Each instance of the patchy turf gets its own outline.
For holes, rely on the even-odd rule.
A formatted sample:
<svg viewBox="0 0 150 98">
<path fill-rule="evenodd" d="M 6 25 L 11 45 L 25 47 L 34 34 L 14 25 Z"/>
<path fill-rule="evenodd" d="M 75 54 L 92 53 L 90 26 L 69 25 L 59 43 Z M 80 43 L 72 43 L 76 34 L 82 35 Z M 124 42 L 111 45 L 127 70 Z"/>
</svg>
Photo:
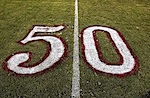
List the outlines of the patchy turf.
<svg viewBox="0 0 150 98">
<path fill-rule="evenodd" d="M 28 51 L 33 52 L 33 58 L 29 64 L 32 64 L 40 60 L 45 53 L 46 49 L 45 50 L 46 44 L 37 41 L 26 45 L 27 46 L 22 46 L 16 43 L 18 41 L 25 37 L 25 36 L 32 27 L 34 25 L 48 25 L 50 26 L 64 24 L 68 27 L 66 29 L 54 34 L 63 38 L 68 46 L 68 53 L 66 58 L 56 67 L 52 70 L 48 71 L 41 75 L 34 77 L 17 77 L 6 72 L 0 66 L 0 98 L 49 98 L 56 98 L 60 97 L 63 98 L 67 98 L 71 96 L 72 68 L 73 47 L 74 11 L 74 0 L 9 0 L 1 0 L 0 3 L 0 61 L 1 64 L 9 55 L 21 51 Z M 103 74 L 98 74 L 92 71 L 83 60 L 80 47 L 80 70 L 81 74 L 80 79 L 81 79 L 80 84 L 80 92 L 81 98 L 144 98 L 149 98 L 150 86 L 150 59 L 150 39 L 149 41 L 150 33 L 150 16 L 150 4 L 149 0 L 87 0 L 79 0 L 79 31 L 81 32 L 83 28 L 93 25 L 97 25 L 108 26 L 116 29 L 121 32 L 121 33 L 129 44 L 134 52 L 137 56 L 139 60 L 140 64 L 139 71 L 133 75 L 128 77 L 123 78 L 111 77 L 107 75 Z M 119 58 L 110 43 L 105 33 L 100 33 L 102 34 L 97 34 L 97 38 L 100 43 L 104 58 L 110 62 L 118 62 Z"/>
</svg>

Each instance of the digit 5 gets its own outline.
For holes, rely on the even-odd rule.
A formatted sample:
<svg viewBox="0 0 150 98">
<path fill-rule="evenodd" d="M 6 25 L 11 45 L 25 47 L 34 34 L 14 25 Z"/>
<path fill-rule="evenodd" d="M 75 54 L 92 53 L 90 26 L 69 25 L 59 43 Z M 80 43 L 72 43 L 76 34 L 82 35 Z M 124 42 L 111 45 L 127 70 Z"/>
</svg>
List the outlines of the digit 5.
<svg viewBox="0 0 150 98">
<path fill-rule="evenodd" d="M 4 70 L 5 70 L 12 73 L 22 75 L 32 75 L 43 72 L 44 71 L 50 68 L 53 68 L 55 64 L 61 60 L 64 56 L 66 53 L 66 47 L 62 40 L 62 39 L 59 38 L 55 36 L 42 36 L 36 35 L 37 33 L 50 32 L 57 32 L 64 29 L 66 27 L 64 26 L 49 27 L 47 26 L 33 26 L 33 28 L 24 39 L 19 42 L 21 44 L 25 45 L 29 43 L 30 42 L 37 41 L 41 41 L 41 40 L 47 43 L 47 51 L 41 61 L 38 62 L 34 64 L 29 66 L 25 66 L 25 63 L 29 62 L 29 61 L 31 58 L 31 53 L 29 52 L 21 52 L 15 53 L 15 54 L 8 57 L 3 64 L 3 66 Z"/>
</svg>

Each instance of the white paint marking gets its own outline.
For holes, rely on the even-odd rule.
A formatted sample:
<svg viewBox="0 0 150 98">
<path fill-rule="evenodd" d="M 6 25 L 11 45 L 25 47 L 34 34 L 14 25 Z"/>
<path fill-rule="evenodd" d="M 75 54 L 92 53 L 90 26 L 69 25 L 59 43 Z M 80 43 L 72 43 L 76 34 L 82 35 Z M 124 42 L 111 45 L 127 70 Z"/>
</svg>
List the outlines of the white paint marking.
<svg viewBox="0 0 150 98">
<path fill-rule="evenodd" d="M 18 74 L 34 74 L 42 71 L 49 68 L 55 64 L 56 62 L 60 60 L 60 59 L 63 55 L 65 51 L 65 49 L 64 45 L 60 39 L 56 37 L 50 36 L 33 36 L 35 33 L 40 32 L 54 32 L 59 31 L 64 28 L 64 26 L 52 27 L 35 26 L 31 31 L 27 37 L 20 42 L 23 44 L 27 44 L 27 43 L 32 41 L 43 40 L 50 44 L 51 44 L 51 49 L 50 53 L 46 59 L 39 64 L 35 66 L 30 68 L 31 67 L 25 68 L 27 67 L 18 66 L 22 63 L 28 60 L 29 58 L 29 53 L 20 53 L 15 55 L 10 58 L 7 62 L 8 66 L 7 64 L 8 70 L 9 68 L 12 72 L 13 71 Z"/>
<path fill-rule="evenodd" d="M 79 62 L 79 48 L 78 33 L 78 0 L 75 0 L 75 13 L 74 28 L 74 47 L 73 62 L 73 71 L 72 86 L 72 93 L 71 97 L 74 98 L 80 98 L 80 77 Z"/>
<path fill-rule="evenodd" d="M 84 30 L 83 37 L 83 43 L 85 47 L 85 51 L 84 49 L 86 59 L 89 64 L 94 68 L 97 70 L 108 73 L 113 74 L 124 74 L 130 72 L 134 68 L 135 64 L 135 60 L 130 52 L 130 51 L 119 35 L 117 31 L 107 27 L 95 26 L 91 27 L 90 27 Z M 106 64 L 99 59 L 99 56 L 95 45 L 93 33 L 97 30 L 107 31 L 110 35 L 115 44 L 123 58 L 123 64 L 122 64 L 119 66 L 115 65 L 111 65 L 111 66 L 107 64 Z"/>
</svg>

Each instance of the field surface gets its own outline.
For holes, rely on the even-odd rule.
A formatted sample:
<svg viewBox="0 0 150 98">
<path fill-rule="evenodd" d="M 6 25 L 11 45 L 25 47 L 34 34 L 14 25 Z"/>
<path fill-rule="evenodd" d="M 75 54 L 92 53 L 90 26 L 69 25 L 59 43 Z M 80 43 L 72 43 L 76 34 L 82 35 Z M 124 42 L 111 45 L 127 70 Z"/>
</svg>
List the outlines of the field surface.
<svg viewBox="0 0 150 98">
<path fill-rule="evenodd" d="M 72 93 L 73 64 L 74 40 L 74 29 L 78 27 L 75 26 L 74 18 L 78 18 L 79 44 L 79 50 L 80 86 L 80 98 L 150 98 L 150 31 L 150 0 L 78 0 L 78 17 L 75 17 L 75 0 L 0 0 L 0 65 L 0 98 L 70 98 Z M 135 73 L 125 77 L 120 78 L 113 75 L 109 75 L 104 73 L 97 73 L 90 69 L 88 65 L 84 60 L 83 52 L 82 47 L 81 33 L 85 27 L 97 25 L 110 27 L 116 29 L 121 32 L 121 33 L 127 42 L 138 59 L 139 66 Z M 46 44 L 40 41 L 35 41 L 27 44 L 23 46 L 17 43 L 17 42 L 25 37 L 32 28 L 32 27 L 36 25 L 46 26 L 65 25 L 66 27 L 65 29 L 56 33 L 43 33 L 46 35 L 54 36 L 53 35 L 61 37 L 66 46 L 66 56 L 53 68 L 48 70 L 41 74 L 33 76 L 25 76 L 15 75 L 3 69 L 5 61 L 9 56 L 19 52 L 27 51 L 32 52 L 33 57 L 30 62 L 27 63 L 27 66 L 33 64 L 42 59 L 45 54 L 46 50 Z M 106 33 L 102 31 L 97 31 L 102 33 L 96 33 L 96 38 L 100 45 L 103 57 L 106 61 L 112 63 L 119 62 L 119 57 L 116 52 L 114 48 L 107 37 Z M 40 32 L 39 36 L 44 34 Z"/>
</svg>

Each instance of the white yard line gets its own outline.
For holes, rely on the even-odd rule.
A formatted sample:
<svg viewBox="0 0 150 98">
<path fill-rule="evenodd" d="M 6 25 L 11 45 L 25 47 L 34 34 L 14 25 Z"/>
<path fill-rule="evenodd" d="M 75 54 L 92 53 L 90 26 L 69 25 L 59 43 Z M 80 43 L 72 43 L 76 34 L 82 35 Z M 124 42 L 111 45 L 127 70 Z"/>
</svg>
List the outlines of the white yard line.
<svg viewBox="0 0 150 98">
<path fill-rule="evenodd" d="M 72 92 L 71 97 L 74 98 L 80 98 L 80 77 L 79 62 L 79 45 L 78 30 L 78 0 L 75 0 L 75 13 L 74 28 L 74 46 L 73 61 L 73 70 L 72 85 Z"/>
</svg>

